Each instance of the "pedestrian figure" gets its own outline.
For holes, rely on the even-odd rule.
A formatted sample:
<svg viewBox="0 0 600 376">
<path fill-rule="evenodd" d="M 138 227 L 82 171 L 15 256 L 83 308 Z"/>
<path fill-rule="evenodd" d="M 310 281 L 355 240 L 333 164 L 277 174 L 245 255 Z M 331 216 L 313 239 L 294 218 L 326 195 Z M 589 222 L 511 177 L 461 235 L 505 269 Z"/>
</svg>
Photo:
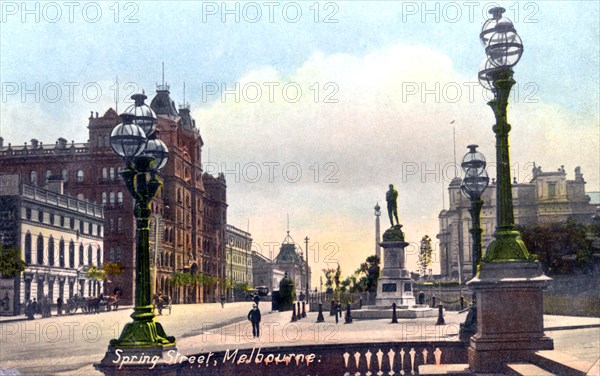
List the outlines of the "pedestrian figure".
<svg viewBox="0 0 600 376">
<path fill-rule="evenodd" d="M 259 298 L 258 294 L 255 294 L 253 298 L 254 304 L 256 304 L 258 306 L 260 300 L 260 296 Z"/>
<path fill-rule="evenodd" d="M 25 311 L 26 317 L 27 315 L 28 320 L 34 320 L 34 309 L 32 300 L 29 300 L 26 305 Z"/>
<path fill-rule="evenodd" d="M 220 301 L 222 308 L 224 308 L 225 302 L 225 297 L 223 296 L 221 296 Z"/>
<path fill-rule="evenodd" d="M 254 338 L 258 338 L 260 335 L 260 328 L 261 314 L 259 309 L 258 308 L 257 304 L 253 304 L 253 308 L 249 311 L 248 316 L 248 320 L 251 321 L 252 325 L 253 335 Z"/>
<path fill-rule="evenodd" d="M 57 300 L 57 313 L 58 315 L 62 315 L 62 311 L 63 301 L 62 297 L 59 297 Z"/>
<path fill-rule="evenodd" d="M 158 311 L 159 315 L 162 315 L 162 311 L 164 303 L 163 301 L 162 294 L 159 292 L 157 296 L 156 304 Z"/>
<path fill-rule="evenodd" d="M 34 314 L 39 313 L 38 303 L 37 302 L 36 298 L 33 298 L 33 301 L 31 305 L 32 307 L 32 315 Z"/>
</svg>

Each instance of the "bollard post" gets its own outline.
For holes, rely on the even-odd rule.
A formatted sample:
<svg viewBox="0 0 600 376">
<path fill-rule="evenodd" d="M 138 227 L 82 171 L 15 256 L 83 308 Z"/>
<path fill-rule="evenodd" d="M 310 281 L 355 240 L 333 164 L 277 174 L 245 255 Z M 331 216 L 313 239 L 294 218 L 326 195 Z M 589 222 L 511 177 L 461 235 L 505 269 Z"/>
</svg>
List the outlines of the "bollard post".
<svg viewBox="0 0 600 376">
<path fill-rule="evenodd" d="M 362 309 L 363 303 L 363 299 L 364 298 L 360 297 L 359 304 L 359 309 Z"/>
<path fill-rule="evenodd" d="M 297 305 L 293 304 L 293 312 L 291 322 L 293 322 L 297 321 L 296 310 L 296 306 Z"/>
<path fill-rule="evenodd" d="M 460 309 L 463 310 L 464 308 L 464 296 L 461 295 L 460 298 Z"/>
<path fill-rule="evenodd" d="M 347 307 L 346 313 L 345 324 L 347 324 L 352 323 L 351 308 L 351 304 L 349 303 L 348 302 Z"/>
<path fill-rule="evenodd" d="M 440 304 L 438 306 L 438 319 L 436 325 L 445 325 L 445 321 L 443 315 L 443 306 L 444 305 Z"/>
<path fill-rule="evenodd" d="M 436 297 L 434 294 L 432 297 L 432 308 L 435 308 L 436 306 Z"/>
<path fill-rule="evenodd" d="M 298 301 L 297 304 L 297 319 L 300 320 L 302 318 L 300 306 L 300 301 Z"/>
<path fill-rule="evenodd" d="M 397 306 L 395 302 L 394 302 L 392 306 L 392 311 L 393 309 L 392 316 L 392 324 L 397 323 L 398 323 L 397 316 L 397 310 L 396 312 Z"/>
<path fill-rule="evenodd" d="M 330 316 L 337 315 L 335 300 L 332 299 L 331 301 Z"/>
<path fill-rule="evenodd" d="M 306 310 L 306 302 L 304 301 L 302 301 L 302 318 L 306 318 L 307 317 Z"/>
<path fill-rule="evenodd" d="M 323 309 L 323 304 L 321 303 L 319 303 L 319 308 L 317 320 L 317 323 L 324 322 Z"/>
</svg>

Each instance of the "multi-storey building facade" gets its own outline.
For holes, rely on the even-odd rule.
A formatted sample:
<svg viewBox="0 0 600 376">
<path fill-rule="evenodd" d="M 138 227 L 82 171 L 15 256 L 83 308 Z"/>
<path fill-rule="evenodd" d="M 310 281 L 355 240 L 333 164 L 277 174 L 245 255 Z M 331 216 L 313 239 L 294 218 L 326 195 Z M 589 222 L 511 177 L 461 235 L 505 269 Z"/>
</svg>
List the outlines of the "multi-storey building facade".
<svg viewBox="0 0 600 376">
<path fill-rule="evenodd" d="M 172 99 L 167 85 L 159 85 L 150 105 L 157 115 L 157 137 L 166 143 L 169 150 L 168 164 L 161 170 L 164 185 L 152 203 L 153 214 L 162 232 L 157 256 L 156 289 L 171 296 L 175 303 L 212 301 L 225 290 L 222 282 L 209 286 L 177 286 L 170 283 L 175 272 L 184 272 L 196 275 L 202 273 L 212 277 L 219 282 L 225 279 L 225 264 L 226 184 L 223 174 L 216 177 L 203 173 L 201 156 L 203 140 L 187 105 L 177 109 Z M 46 186 L 48 176 L 59 175 L 63 178 L 65 193 L 103 206 L 105 221 L 105 257 L 107 261 L 120 263 L 123 271 L 120 275 L 111 276 L 107 290 L 121 289 L 124 302 L 132 303 L 135 280 L 135 223 L 133 215 L 133 200 L 119 174 L 124 165 L 122 159 L 112 151 L 109 141 L 111 130 L 121 121 L 118 115 L 111 107 L 102 116 L 92 113 L 88 120 L 89 140 L 85 143 L 77 143 L 61 138 L 53 145 L 47 145 L 34 139 L 22 146 L 4 145 L 4 140 L 0 139 L 0 167 L 2 171 L 20 174 L 27 183 L 40 187 Z"/>
<path fill-rule="evenodd" d="M 582 223 L 590 223 L 595 212 L 595 206 L 590 203 L 590 198 L 585 192 L 585 181 L 579 167 L 574 169 L 575 180 L 568 180 L 564 167 L 552 172 L 542 172 L 540 167 L 534 166 L 532 173 L 532 178 L 529 183 L 513 183 L 512 188 L 514 217 L 516 225 L 525 225 L 548 222 L 563 222 L 570 218 Z M 461 178 L 454 178 L 448 188 L 450 201 L 449 210 L 442 210 L 439 215 L 440 232 L 438 233 L 441 270 L 441 275 L 455 280 L 459 279 L 464 282 L 469 279 L 472 274 L 472 239 L 469 231 L 471 227 L 471 218 L 468 211 L 471 205 L 470 200 L 462 195 L 460 190 Z M 496 225 L 496 184 L 492 181 L 482 195 L 483 207 L 481 213 L 482 241 L 483 253 L 492 240 Z"/>
<path fill-rule="evenodd" d="M 227 278 L 230 282 L 230 290 L 228 296 L 233 297 L 234 285 L 245 283 L 252 287 L 253 286 L 252 269 L 252 241 L 251 234 L 245 231 L 239 229 L 231 225 L 226 225 L 226 238 L 227 244 L 226 255 L 227 267 L 226 274 Z"/>
<path fill-rule="evenodd" d="M 4 295 L 9 296 L 11 304 L 8 314 L 19 314 L 28 301 L 34 298 L 41 302 L 45 296 L 54 304 L 59 297 L 65 302 L 76 294 L 81 297 L 97 296 L 101 291 L 101 282 L 87 277 L 87 268 L 93 265 L 101 268 L 104 259 L 103 244 L 104 221 L 102 207 L 86 201 L 63 195 L 61 177 L 49 177 L 48 190 L 22 183 L 20 175 L 0 175 L 0 240 L 4 246 L 21 249 L 22 258 L 28 266 L 22 274 L 13 280 L 8 280 L 10 286 L 3 286 Z M 12 284 L 12 295 L 8 293 Z M 3 279 L 3 285 L 8 282 Z"/>
</svg>

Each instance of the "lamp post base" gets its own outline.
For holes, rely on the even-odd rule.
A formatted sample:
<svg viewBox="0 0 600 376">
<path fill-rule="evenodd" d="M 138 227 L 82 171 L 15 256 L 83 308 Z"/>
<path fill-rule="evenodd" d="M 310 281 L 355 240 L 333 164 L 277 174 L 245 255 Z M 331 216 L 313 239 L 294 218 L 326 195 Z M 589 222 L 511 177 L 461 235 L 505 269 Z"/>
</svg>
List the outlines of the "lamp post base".
<svg viewBox="0 0 600 376">
<path fill-rule="evenodd" d="M 544 275 L 538 263 L 530 262 L 504 262 L 500 263 L 483 263 L 479 275 L 467 283 L 476 294 L 477 310 L 477 332 L 470 340 L 468 355 L 470 369 L 474 372 L 496 372 L 504 370 L 506 363 L 514 361 L 529 361 L 536 351 L 553 349 L 553 341 L 544 335 L 543 316 L 543 290 L 550 279 Z"/>
</svg>

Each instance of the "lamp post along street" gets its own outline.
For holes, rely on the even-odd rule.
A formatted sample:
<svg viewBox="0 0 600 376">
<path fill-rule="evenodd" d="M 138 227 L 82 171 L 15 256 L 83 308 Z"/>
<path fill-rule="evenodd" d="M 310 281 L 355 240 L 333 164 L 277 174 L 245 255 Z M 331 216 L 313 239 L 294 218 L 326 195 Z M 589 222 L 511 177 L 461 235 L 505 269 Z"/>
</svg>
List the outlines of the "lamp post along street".
<svg viewBox="0 0 600 376">
<path fill-rule="evenodd" d="M 308 262 L 309 258 L 308 247 L 308 243 L 309 239 L 307 235 L 304 240 L 305 240 L 305 250 L 306 258 L 306 296 L 305 300 L 308 304 L 309 298 L 309 271 Z"/>
<path fill-rule="evenodd" d="M 476 277 L 482 256 L 481 236 L 482 232 L 480 219 L 480 215 L 483 204 L 481 196 L 487 187 L 489 182 L 489 178 L 486 169 L 486 161 L 483 155 L 477 151 L 477 145 L 468 145 L 470 151 L 465 155 L 461 164 L 465 176 L 461 185 L 461 192 L 470 200 L 471 204 L 469 211 L 472 221 L 470 232 L 472 236 L 472 278 Z M 476 295 L 474 292 L 471 297 L 473 302 L 466 319 L 465 323 L 461 325 L 461 338 L 466 339 L 476 332 L 477 328 L 477 316 Z"/>
<path fill-rule="evenodd" d="M 544 275 L 540 264 L 530 255 L 515 226 L 512 196 L 512 184 L 510 174 L 509 141 L 508 136 L 511 128 L 507 118 L 508 97 L 514 84 L 512 67 L 517 64 L 523 54 L 523 44 L 511 21 L 502 15 L 506 9 L 494 6 L 489 12 L 493 16 L 483 24 L 480 39 L 485 47 L 486 57 L 479 72 L 479 80 L 483 87 L 492 91 L 494 98 L 488 102 L 494 113 L 496 121 L 493 128 L 496 138 L 496 194 L 497 226 L 493 235 L 495 239 L 487 248 L 486 254 L 477 267 L 475 276 L 467 283 L 477 298 L 476 324 L 478 333 L 473 336 L 462 336 L 466 333 L 461 329 L 461 338 L 469 340 L 468 352 L 469 368 L 474 373 L 508 372 L 508 363 L 523 363 L 532 362 L 537 351 L 553 349 L 553 340 L 544 335 L 543 302 L 543 290 L 550 279 Z M 469 157 L 464 192 L 472 197 L 471 213 L 473 222 L 473 237 L 479 238 L 482 230 L 474 228 L 479 226 L 480 198 L 473 196 L 485 183 L 477 173 L 481 164 L 477 165 L 476 158 Z M 474 260 L 479 259 L 480 245 L 474 241 Z"/>
<path fill-rule="evenodd" d="M 143 94 L 135 94 L 131 98 L 136 102 L 120 115 L 122 122 L 111 131 L 110 141 L 112 149 L 124 159 L 126 166 L 120 173 L 128 190 L 135 200 L 134 215 L 136 220 L 135 299 L 134 311 L 132 315 L 133 322 L 127 323 L 118 339 L 111 340 L 108 351 L 99 367 L 105 369 L 114 368 L 115 351 L 118 349 L 125 353 L 135 354 L 142 351 L 146 354 L 163 355 L 165 351 L 175 349 L 175 338 L 167 335 L 160 324 L 154 321 L 155 317 L 152 306 L 149 241 L 152 212 L 150 204 L 162 185 L 158 172 L 167 163 L 168 151 L 166 146 L 162 141 L 153 138 L 156 125 L 156 114 L 143 102 L 147 97 Z"/>
<path fill-rule="evenodd" d="M 507 119 L 507 109 L 509 95 L 514 84 L 512 67 L 517 64 L 523 54 L 523 45 L 511 21 L 503 16 L 505 9 L 500 7 L 490 9 L 492 17 L 486 21 L 480 34 L 480 38 L 485 47 L 486 56 L 479 74 L 479 80 L 483 87 L 492 91 L 494 98 L 488 102 L 494 113 L 496 121 L 493 130 L 496 136 L 497 185 L 496 189 L 497 225 L 494 235 L 495 240 L 489 245 L 485 258 L 485 262 L 522 261 L 530 260 L 530 255 L 520 237 L 519 232 L 515 230 L 510 170 L 509 141 L 508 137 L 511 127 Z"/>
</svg>

